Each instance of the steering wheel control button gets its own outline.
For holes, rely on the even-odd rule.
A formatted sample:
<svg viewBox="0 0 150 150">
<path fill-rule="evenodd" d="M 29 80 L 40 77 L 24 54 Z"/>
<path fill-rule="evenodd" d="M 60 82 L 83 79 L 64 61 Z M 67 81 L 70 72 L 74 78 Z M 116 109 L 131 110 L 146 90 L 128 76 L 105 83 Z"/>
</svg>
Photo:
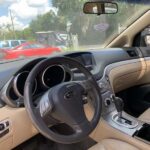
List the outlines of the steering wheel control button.
<svg viewBox="0 0 150 150">
<path fill-rule="evenodd" d="M 87 104 L 88 102 L 88 97 L 85 95 L 83 95 L 82 98 L 83 100 L 83 104 Z"/>
<path fill-rule="evenodd" d="M 44 95 L 43 96 L 41 99 L 40 104 L 39 102 L 40 107 L 39 105 L 40 111 L 40 113 L 41 117 L 45 117 L 44 116 L 52 111 L 53 106 L 49 99 L 49 92 L 48 92 Z"/>
</svg>

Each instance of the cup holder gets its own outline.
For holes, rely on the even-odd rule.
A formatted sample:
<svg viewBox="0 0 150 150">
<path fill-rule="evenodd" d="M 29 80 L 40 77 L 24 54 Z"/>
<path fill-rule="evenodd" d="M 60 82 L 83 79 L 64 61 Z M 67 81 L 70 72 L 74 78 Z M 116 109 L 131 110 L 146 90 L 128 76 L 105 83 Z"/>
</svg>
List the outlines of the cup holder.
<svg viewBox="0 0 150 150">
<path fill-rule="evenodd" d="M 142 128 L 135 132 L 137 133 L 134 134 L 134 138 L 135 137 L 138 139 L 142 140 L 147 143 L 150 144 L 150 124 L 144 124 L 142 127 Z"/>
</svg>

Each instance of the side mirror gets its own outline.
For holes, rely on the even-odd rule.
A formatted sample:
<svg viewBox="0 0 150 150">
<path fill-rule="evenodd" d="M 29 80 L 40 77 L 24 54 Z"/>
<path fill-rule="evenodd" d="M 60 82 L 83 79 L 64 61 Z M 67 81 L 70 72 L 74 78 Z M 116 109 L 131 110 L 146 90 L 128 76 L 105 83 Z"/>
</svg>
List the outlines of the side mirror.
<svg viewBox="0 0 150 150">
<path fill-rule="evenodd" d="M 98 14 L 96 15 L 105 14 L 114 14 L 118 12 L 118 7 L 117 3 L 111 2 L 97 1 L 99 2 L 86 2 L 84 5 L 83 12 L 86 14 Z"/>
<path fill-rule="evenodd" d="M 146 46 L 148 46 L 149 48 L 150 44 L 150 35 L 146 35 L 145 38 L 145 42 Z"/>
</svg>

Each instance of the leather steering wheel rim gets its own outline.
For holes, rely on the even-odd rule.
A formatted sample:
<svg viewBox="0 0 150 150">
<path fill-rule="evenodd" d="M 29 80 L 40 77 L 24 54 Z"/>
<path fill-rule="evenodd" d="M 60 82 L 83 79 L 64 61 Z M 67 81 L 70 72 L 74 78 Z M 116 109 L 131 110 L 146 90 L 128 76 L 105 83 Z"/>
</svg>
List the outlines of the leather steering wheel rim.
<svg viewBox="0 0 150 150">
<path fill-rule="evenodd" d="M 35 66 L 31 71 L 26 81 L 24 91 L 24 101 L 26 109 L 32 122 L 39 132 L 44 136 L 53 141 L 65 144 L 69 144 L 78 142 L 82 140 L 88 136 L 96 127 L 100 120 L 102 107 L 102 101 L 100 91 L 100 89 L 95 79 L 88 69 L 85 68 L 82 64 L 75 60 L 67 57 L 53 57 L 42 61 Z M 88 123 L 85 121 L 84 120 L 81 124 L 80 122 L 81 129 L 83 125 L 83 129 L 82 130 L 78 130 L 78 128 L 76 133 L 71 135 L 63 135 L 56 133 L 47 127 L 47 126 L 40 115 L 41 114 L 36 112 L 38 111 L 35 111 L 35 107 L 33 103 L 32 92 L 32 87 L 34 83 L 34 80 L 36 76 L 41 70 L 41 68 L 45 68 L 51 65 L 55 65 L 57 64 L 69 64 L 77 68 L 86 76 L 89 82 L 90 80 L 90 85 L 92 89 L 93 89 L 93 93 L 95 96 L 95 109 L 93 118 L 90 123 Z M 80 87 L 78 84 L 74 86 L 76 86 Z M 85 127 L 84 125 L 85 123 Z"/>
</svg>

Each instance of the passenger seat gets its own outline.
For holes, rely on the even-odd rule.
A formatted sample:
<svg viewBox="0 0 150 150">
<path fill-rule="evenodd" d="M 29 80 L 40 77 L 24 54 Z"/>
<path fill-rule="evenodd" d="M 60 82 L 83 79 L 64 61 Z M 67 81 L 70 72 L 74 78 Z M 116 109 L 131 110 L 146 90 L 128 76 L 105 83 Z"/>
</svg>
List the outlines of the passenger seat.
<svg viewBox="0 0 150 150">
<path fill-rule="evenodd" d="M 144 113 L 140 115 L 138 119 L 142 121 L 143 122 L 150 124 L 150 108 L 148 109 L 144 112 Z"/>
<path fill-rule="evenodd" d="M 113 139 L 105 139 L 103 140 L 89 149 L 87 150 L 139 150 L 139 149 L 125 142 Z"/>
</svg>

